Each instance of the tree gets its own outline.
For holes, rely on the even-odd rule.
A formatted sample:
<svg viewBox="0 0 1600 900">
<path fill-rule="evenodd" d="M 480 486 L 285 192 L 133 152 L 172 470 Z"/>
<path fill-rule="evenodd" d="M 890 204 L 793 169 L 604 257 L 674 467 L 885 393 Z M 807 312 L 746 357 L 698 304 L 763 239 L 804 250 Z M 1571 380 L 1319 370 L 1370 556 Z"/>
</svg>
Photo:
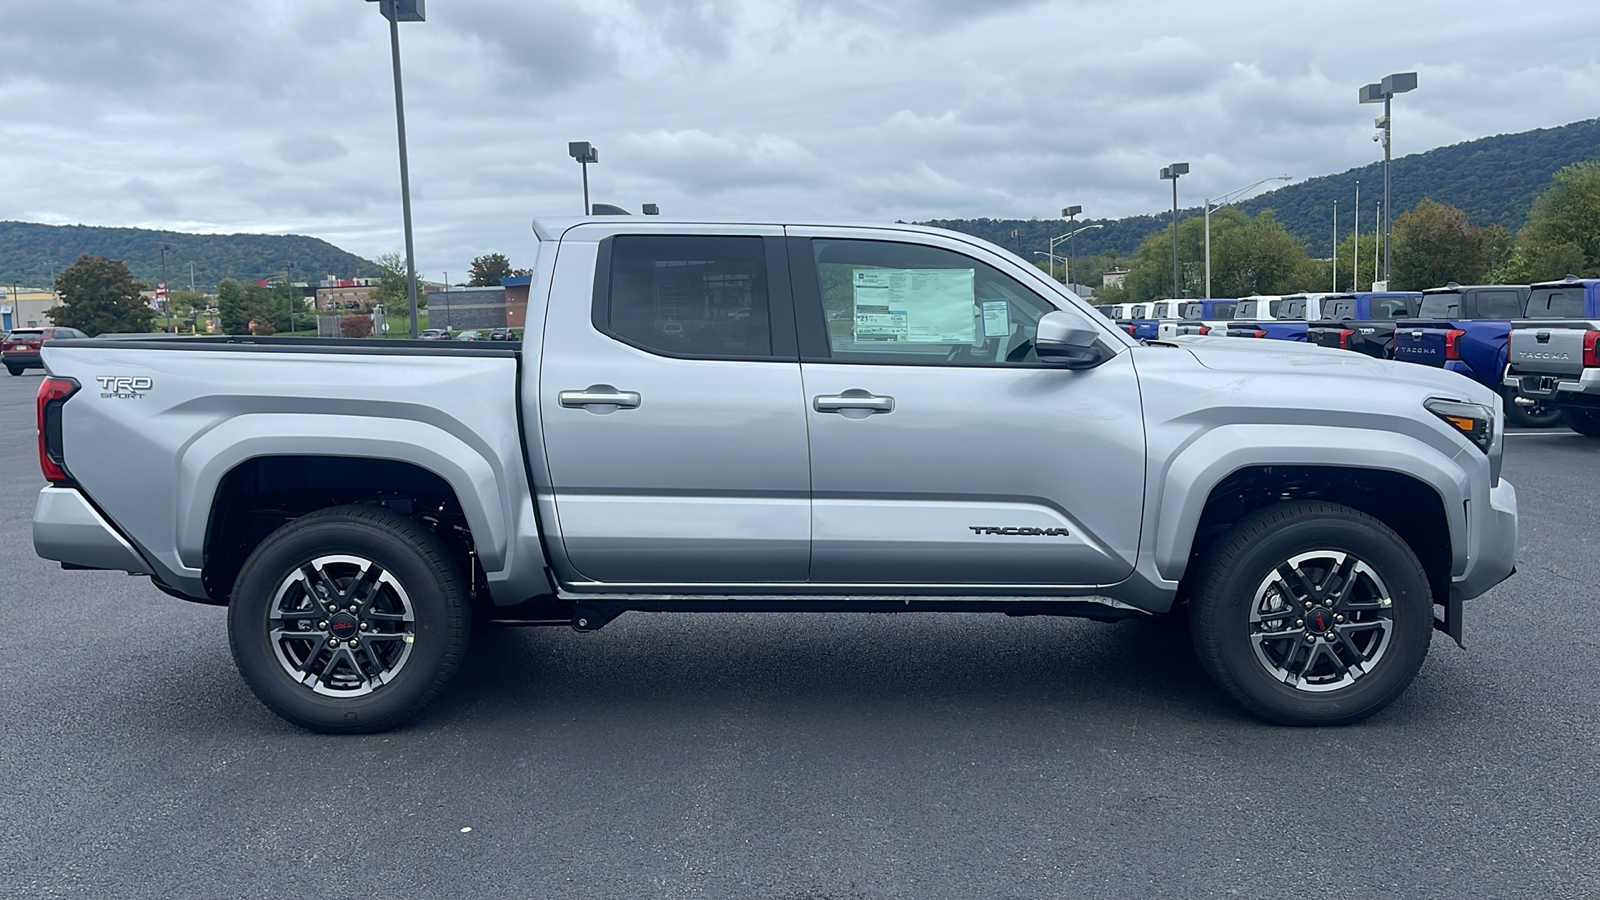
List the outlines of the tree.
<svg viewBox="0 0 1600 900">
<path fill-rule="evenodd" d="M 229 335 L 242 335 L 250 333 L 248 328 L 249 318 L 243 306 L 243 289 L 241 283 L 232 278 L 225 278 L 218 285 L 217 304 L 223 332 Z"/>
<path fill-rule="evenodd" d="M 57 325 L 79 329 L 91 335 L 106 333 L 134 333 L 148 331 L 157 313 L 141 298 L 140 287 L 123 261 L 85 254 L 59 273 L 54 288 L 62 296 L 63 304 L 46 310 L 46 315 Z"/>
<path fill-rule="evenodd" d="M 477 287 L 488 286 L 499 286 L 502 278 L 513 276 L 513 270 L 507 257 L 500 253 L 495 252 L 476 257 L 471 264 L 469 286 Z"/>
<path fill-rule="evenodd" d="M 1212 293 L 1219 297 L 1237 297 L 1263 293 L 1280 294 L 1319 289 L 1329 281 L 1323 265 L 1308 258 L 1303 244 L 1289 234 L 1269 209 L 1253 219 L 1241 210 L 1226 208 L 1211 213 Z M 1205 220 L 1199 215 L 1179 222 L 1178 235 L 1181 286 L 1179 293 L 1172 292 L 1172 247 L 1170 230 L 1148 235 L 1133 256 L 1124 285 L 1128 302 L 1175 297 L 1201 297 L 1205 292 Z"/>
<path fill-rule="evenodd" d="M 1499 274 L 1520 283 L 1558 279 L 1570 274 L 1600 278 L 1600 160 L 1571 165 L 1555 173 L 1552 185 L 1535 200 L 1527 224 L 1519 234 L 1516 249 L 1510 261 Z"/>
<path fill-rule="evenodd" d="M 407 282 L 407 272 L 405 260 L 397 253 L 388 253 L 378 256 L 377 263 L 382 271 L 377 284 L 370 294 L 375 304 L 382 304 L 389 315 L 409 314 L 409 296 Z M 426 308 L 426 297 L 419 289 L 418 300 L 419 308 Z M 419 286 L 424 276 L 419 272 L 416 276 Z"/>
<path fill-rule="evenodd" d="M 1391 290 L 1420 290 L 1443 286 L 1450 282 L 1477 284 L 1487 280 L 1490 268 L 1490 235 L 1484 229 L 1469 222 L 1461 209 L 1425 198 L 1412 209 L 1400 215 L 1393 224 Z"/>
</svg>

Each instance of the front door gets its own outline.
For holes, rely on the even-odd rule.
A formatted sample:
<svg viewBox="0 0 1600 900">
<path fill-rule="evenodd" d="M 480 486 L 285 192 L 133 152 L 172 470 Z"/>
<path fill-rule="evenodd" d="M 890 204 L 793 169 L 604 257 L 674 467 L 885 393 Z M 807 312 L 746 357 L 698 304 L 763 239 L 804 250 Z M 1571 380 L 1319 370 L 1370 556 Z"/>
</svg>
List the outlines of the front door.
<svg viewBox="0 0 1600 900">
<path fill-rule="evenodd" d="M 1129 351 L 1093 369 L 1073 371 L 1039 360 L 1031 350 L 1036 321 L 1056 306 L 1024 281 L 1031 277 L 1003 258 L 958 241 L 918 235 L 916 244 L 896 240 L 893 231 L 843 240 L 819 229 L 791 228 L 790 263 L 794 283 L 809 431 L 813 492 L 811 581 L 828 584 L 874 584 L 1032 586 L 1109 584 L 1129 576 L 1136 556 L 1143 503 L 1145 444 L 1137 382 Z"/>
<path fill-rule="evenodd" d="M 552 283 L 539 390 L 543 434 L 565 564 L 557 562 L 568 584 L 656 585 L 664 592 L 693 591 L 695 585 L 806 581 L 809 556 L 809 470 L 802 391 L 781 237 L 751 236 L 747 227 L 738 235 L 611 234 L 600 241 L 563 238 Z"/>
</svg>

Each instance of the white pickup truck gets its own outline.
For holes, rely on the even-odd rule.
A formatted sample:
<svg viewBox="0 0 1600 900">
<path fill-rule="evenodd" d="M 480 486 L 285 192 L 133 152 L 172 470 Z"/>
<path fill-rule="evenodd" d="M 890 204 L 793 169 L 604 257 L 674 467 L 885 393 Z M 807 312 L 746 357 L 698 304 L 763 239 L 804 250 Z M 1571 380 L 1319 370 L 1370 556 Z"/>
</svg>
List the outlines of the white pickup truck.
<svg viewBox="0 0 1600 900">
<path fill-rule="evenodd" d="M 127 570 L 188 601 L 227 605 L 231 648 L 241 674 L 265 705 L 298 725 L 335 733 L 399 726 L 442 689 L 462 659 L 475 623 L 561 624 L 590 632 L 626 611 L 971 611 L 1116 619 L 1186 615 L 1200 660 L 1223 692 L 1270 721 L 1293 724 L 1353 723 L 1388 705 L 1413 680 L 1437 627 L 1460 639 L 1463 605 L 1510 575 L 1517 541 L 1516 492 L 1502 479 L 1499 395 L 1454 374 L 1288 343 L 1194 338 L 1138 343 L 1024 260 L 969 236 L 915 227 L 605 218 L 539 221 L 524 340 L 518 344 L 249 338 L 84 340 L 44 345 L 48 374 L 38 397 L 43 488 L 32 523 L 37 552 L 68 567 Z"/>
</svg>

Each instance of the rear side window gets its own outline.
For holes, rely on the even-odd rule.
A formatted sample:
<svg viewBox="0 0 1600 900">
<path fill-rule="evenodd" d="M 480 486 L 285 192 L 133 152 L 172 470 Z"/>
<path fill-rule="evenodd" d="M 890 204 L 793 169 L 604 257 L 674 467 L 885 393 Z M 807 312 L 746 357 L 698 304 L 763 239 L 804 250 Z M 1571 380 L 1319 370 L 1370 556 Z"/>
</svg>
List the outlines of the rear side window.
<svg viewBox="0 0 1600 900">
<path fill-rule="evenodd" d="M 1584 287 L 1572 288 L 1537 288 L 1533 290 L 1527 311 L 1528 318 L 1581 318 L 1584 314 Z"/>
<path fill-rule="evenodd" d="M 1515 291 L 1487 291 L 1477 294 L 1479 317 L 1489 319 L 1511 319 L 1520 317 L 1523 313 L 1521 294 Z"/>
<path fill-rule="evenodd" d="M 610 262 L 605 297 L 596 297 L 595 324 L 601 331 L 638 348 L 671 356 L 726 358 L 770 358 L 772 351 L 767 267 L 763 239 L 755 236 L 718 236 L 622 235 L 610 239 Z"/>
<path fill-rule="evenodd" d="M 1462 294 L 1452 291 L 1450 292 L 1432 293 L 1424 295 L 1420 308 L 1419 315 L 1424 318 L 1453 318 L 1461 312 Z"/>
<path fill-rule="evenodd" d="M 1410 317 L 1412 308 L 1412 302 L 1409 298 L 1399 297 L 1390 297 L 1388 298 L 1373 298 L 1371 306 L 1374 319 L 1390 320 Z"/>
</svg>

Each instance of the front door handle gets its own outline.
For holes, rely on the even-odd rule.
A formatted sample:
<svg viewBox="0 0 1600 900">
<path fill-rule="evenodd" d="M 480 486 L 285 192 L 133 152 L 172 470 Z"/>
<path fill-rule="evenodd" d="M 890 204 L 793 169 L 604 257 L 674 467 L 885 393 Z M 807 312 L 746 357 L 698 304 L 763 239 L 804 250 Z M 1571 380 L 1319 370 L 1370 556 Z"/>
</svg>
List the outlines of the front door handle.
<svg viewBox="0 0 1600 900">
<path fill-rule="evenodd" d="M 813 397 L 813 409 L 820 413 L 838 413 L 851 418 L 861 418 L 875 414 L 892 412 L 896 406 L 893 396 L 878 396 L 861 389 L 849 389 L 837 395 L 820 395 Z"/>
<path fill-rule="evenodd" d="M 592 412 L 610 413 L 617 410 L 638 408 L 643 400 L 638 392 L 621 391 L 608 384 L 596 384 L 582 390 L 567 390 L 558 392 L 558 401 L 561 406 L 567 408 L 585 408 Z"/>
</svg>

